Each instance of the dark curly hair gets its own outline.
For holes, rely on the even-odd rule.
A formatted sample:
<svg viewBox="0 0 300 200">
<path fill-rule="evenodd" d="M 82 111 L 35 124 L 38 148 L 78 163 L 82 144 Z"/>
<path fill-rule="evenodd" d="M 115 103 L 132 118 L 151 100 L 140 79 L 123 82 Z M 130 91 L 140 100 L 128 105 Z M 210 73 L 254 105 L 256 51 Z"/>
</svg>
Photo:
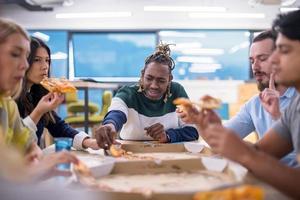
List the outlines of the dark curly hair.
<svg viewBox="0 0 300 200">
<path fill-rule="evenodd" d="M 168 65 L 171 72 L 175 68 L 175 64 L 174 60 L 170 57 L 171 51 L 169 46 L 172 44 L 163 44 L 161 41 L 160 43 L 156 48 L 156 50 L 152 55 L 148 56 L 145 60 L 145 62 L 144 71 L 145 69 L 149 63 L 154 62 L 159 63 L 164 65 Z"/>
</svg>

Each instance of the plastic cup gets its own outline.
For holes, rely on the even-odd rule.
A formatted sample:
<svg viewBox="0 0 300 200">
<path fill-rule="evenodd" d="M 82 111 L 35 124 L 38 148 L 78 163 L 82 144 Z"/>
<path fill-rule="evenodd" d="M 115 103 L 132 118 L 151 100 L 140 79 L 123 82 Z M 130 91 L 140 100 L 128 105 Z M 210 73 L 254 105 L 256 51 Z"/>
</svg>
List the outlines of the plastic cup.
<svg viewBox="0 0 300 200">
<path fill-rule="evenodd" d="M 59 152 L 64 150 L 66 151 L 70 151 L 72 146 L 73 140 L 72 138 L 60 137 L 58 138 L 54 138 L 55 148 L 55 152 Z M 57 167 L 59 170 L 70 170 L 70 163 L 61 163 L 63 164 L 58 164 Z"/>
</svg>

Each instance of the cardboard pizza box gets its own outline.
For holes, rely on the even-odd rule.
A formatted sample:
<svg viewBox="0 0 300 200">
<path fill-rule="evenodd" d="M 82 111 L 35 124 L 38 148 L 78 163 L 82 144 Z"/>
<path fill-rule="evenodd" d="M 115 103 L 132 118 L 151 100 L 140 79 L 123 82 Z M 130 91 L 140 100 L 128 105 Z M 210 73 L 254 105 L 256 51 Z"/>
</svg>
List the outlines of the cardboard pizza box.
<svg viewBox="0 0 300 200">
<path fill-rule="evenodd" d="M 210 148 L 199 142 L 193 142 L 173 143 L 159 143 L 155 141 L 148 141 L 144 142 L 140 141 L 141 142 L 133 141 L 119 141 L 121 144 L 121 148 L 127 151 L 135 153 L 140 153 L 161 152 L 183 152 L 200 153 L 201 155 L 205 155 L 209 156 L 213 154 Z"/>
<path fill-rule="evenodd" d="M 180 181 L 189 181 L 189 179 L 181 178 L 176 182 L 172 183 L 171 188 L 163 189 L 158 192 L 150 188 L 144 188 L 143 186 L 149 184 L 148 180 L 152 180 L 154 184 L 161 184 L 158 182 L 163 179 L 169 181 L 168 175 L 176 179 L 177 176 L 186 176 L 194 180 L 200 173 L 208 173 L 214 177 L 213 173 L 217 176 L 223 176 L 226 178 L 226 182 L 221 182 L 214 186 L 209 187 L 209 190 L 237 185 L 243 183 L 247 174 L 247 170 L 241 166 L 224 159 L 205 157 L 201 158 L 185 160 L 163 160 L 159 163 L 151 161 L 147 161 L 141 162 L 137 161 L 129 162 L 117 162 L 111 163 L 112 167 L 111 172 L 107 171 L 107 167 L 103 167 L 103 165 L 95 166 L 91 169 L 93 174 L 99 182 L 99 187 L 93 187 L 93 189 L 101 193 L 101 196 L 105 195 L 105 199 L 183 199 L 181 200 L 192 199 L 193 194 L 202 190 L 199 188 L 193 188 L 195 182 L 190 185 L 185 184 L 185 189 L 181 190 L 182 187 L 176 187 L 176 183 L 180 185 Z M 118 191 L 118 189 L 111 188 L 111 185 L 104 185 L 110 180 L 117 177 L 121 177 L 126 182 L 124 190 Z M 140 177 L 137 181 L 141 182 L 140 187 L 138 188 L 131 188 L 130 184 L 135 182 L 131 178 Z M 205 186 L 206 189 L 209 186 Z M 172 189 L 174 185 L 174 190 Z"/>
</svg>

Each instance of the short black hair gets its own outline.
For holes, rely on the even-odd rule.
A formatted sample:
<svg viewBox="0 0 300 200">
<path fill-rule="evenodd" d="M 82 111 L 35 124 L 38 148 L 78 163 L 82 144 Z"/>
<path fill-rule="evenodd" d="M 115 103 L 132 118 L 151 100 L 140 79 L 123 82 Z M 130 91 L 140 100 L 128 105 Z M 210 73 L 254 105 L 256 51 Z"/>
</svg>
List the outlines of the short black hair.
<svg viewBox="0 0 300 200">
<path fill-rule="evenodd" d="M 267 30 L 263 31 L 258 34 L 258 35 L 253 38 L 252 42 L 255 43 L 253 42 L 258 42 L 266 39 L 270 39 L 274 41 L 275 44 L 276 38 L 276 34 L 270 29 Z"/>
<path fill-rule="evenodd" d="M 283 14 L 279 14 L 273 23 L 272 28 L 276 33 L 280 33 L 284 35 L 286 37 L 292 40 L 299 40 L 300 42 L 300 10 L 296 10 L 298 11 L 294 11 Z"/>
</svg>

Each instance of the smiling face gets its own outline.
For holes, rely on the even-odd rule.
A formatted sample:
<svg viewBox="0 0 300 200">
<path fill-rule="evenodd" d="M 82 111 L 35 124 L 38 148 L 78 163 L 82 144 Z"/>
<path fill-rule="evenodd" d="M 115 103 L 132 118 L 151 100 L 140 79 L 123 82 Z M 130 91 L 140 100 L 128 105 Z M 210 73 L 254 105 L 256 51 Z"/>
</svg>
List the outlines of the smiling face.
<svg viewBox="0 0 300 200">
<path fill-rule="evenodd" d="M 36 53 L 33 58 L 33 62 L 28 71 L 26 75 L 27 78 L 29 83 L 34 84 L 39 84 L 43 79 L 43 78 L 48 76 L 48 72 L 50 63 L 50 56 L 45 48 L 41 47 L 39 47 L 36 51 Z"/>
<path fill-rule="evenodd" d="M 261 91 L 268 87 L 269 85 L 270 73 L 271 75 L 272 69 L 271 64 L 268 58 L 272 53 L 274 47 L 274 43 L 273 40 L 268 38 L 260 41 L 255 42 L 251 45 L 249 54 L 250 54 L 249 58 L 251 63 L 252 71 L 257 83 L 259 91 L 260 90 Z"/>
<path fill-rule="evenodd" d="M 28 67 L 27 57 L 28 57 L 30 49 L 30 43 L 23 35 L 18 33 L 15 33 L 6 38 L 6 40 L 2 43 L 0 45 L 0 93 L 10 93 L 14 91 L 20 84 L 23 78 Z"/>
<path fill-rule="evenodd" d="M 270 57 L 270 60 L 272 64 L 272 67 L 275 73 L 275 80 L 280 84 L 287 86 L 295 86 L 300 92 L 300 41 L 298 40 L 291 40 L 286 37 L 280 33 L 279 33 L 278 37 L 276 41 L 276 49 Z"/>
<path fill-rule="evenodd" d="M 168 86 L 170 83 L 172 79 L 168 65 L 161 64 L 156 62 L 150 62 L 146 67 L 143 74 L 143 71 L 142 74 L 142 81 L 144 92 L 146 97 L 152 100 L 158 100 L 163 97 L 167 90 Z"/>
</svg>

